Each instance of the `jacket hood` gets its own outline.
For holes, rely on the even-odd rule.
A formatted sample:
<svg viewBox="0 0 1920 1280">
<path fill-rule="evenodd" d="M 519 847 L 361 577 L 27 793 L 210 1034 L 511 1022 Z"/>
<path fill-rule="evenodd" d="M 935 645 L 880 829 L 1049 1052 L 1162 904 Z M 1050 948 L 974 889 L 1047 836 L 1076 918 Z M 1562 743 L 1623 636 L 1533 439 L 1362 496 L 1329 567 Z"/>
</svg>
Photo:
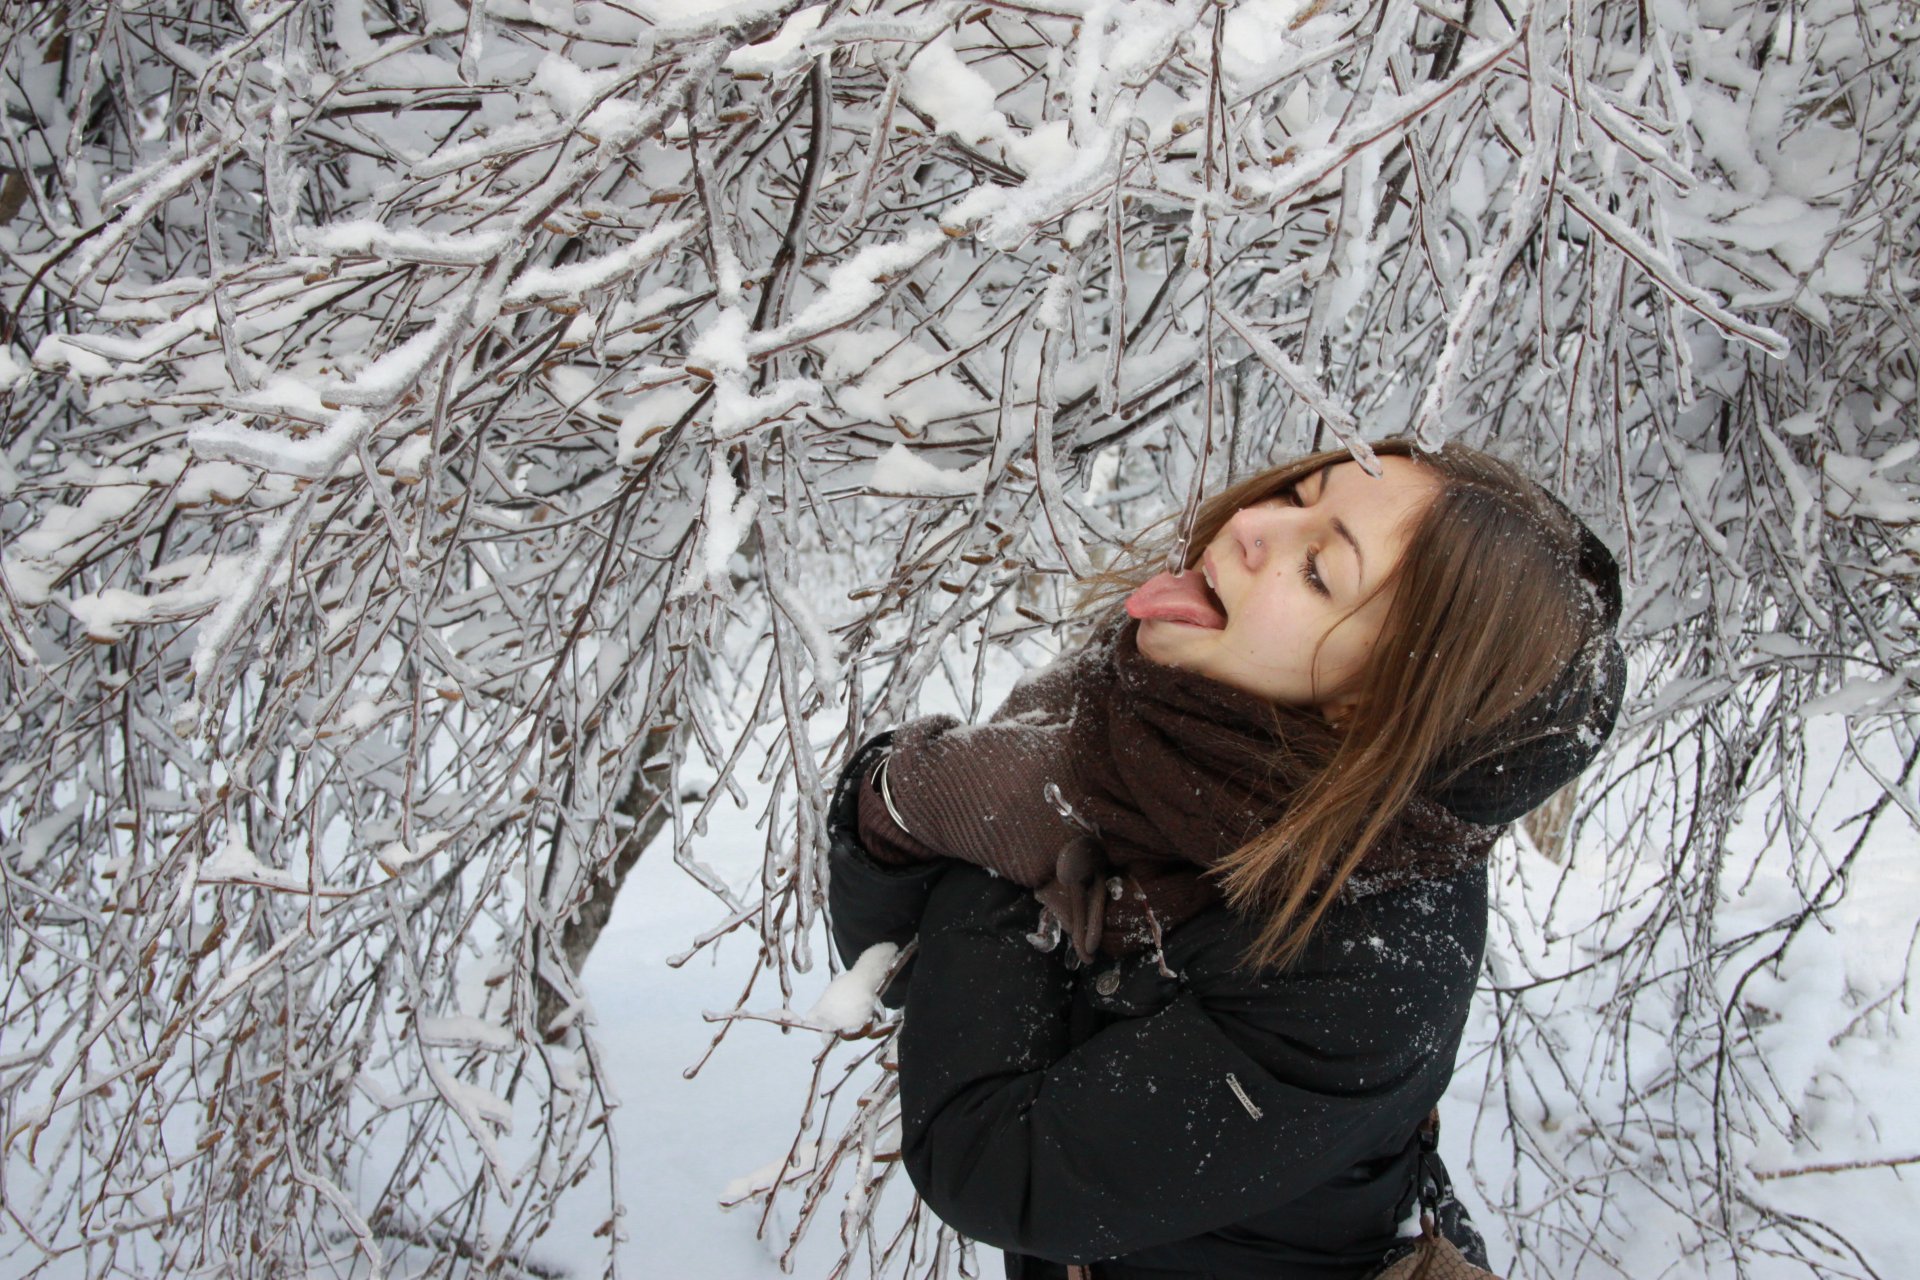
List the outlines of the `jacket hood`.
<svg viewBox="0 0 1920 1280">
<path fill-rule="evenodd" d="M 1457 817 L 1483 825 L 1507 824 L 1537 807 L 1584 770 L 1594 760 L 1612 732 L 1624 697 L 1626 662 L 1616 634 L 1622 603 L 1618 566 L 1612 554 L 1592 531 L 1568 510 L 1581 535 L 1577 572 L 1591 590 L 1596 622 L 1592 634 L 1557 681 L 1488 736 L 1468 741 L 1443 756 L 1431 775 L 1437 780 L 1427 793 Z"/>
</svg>

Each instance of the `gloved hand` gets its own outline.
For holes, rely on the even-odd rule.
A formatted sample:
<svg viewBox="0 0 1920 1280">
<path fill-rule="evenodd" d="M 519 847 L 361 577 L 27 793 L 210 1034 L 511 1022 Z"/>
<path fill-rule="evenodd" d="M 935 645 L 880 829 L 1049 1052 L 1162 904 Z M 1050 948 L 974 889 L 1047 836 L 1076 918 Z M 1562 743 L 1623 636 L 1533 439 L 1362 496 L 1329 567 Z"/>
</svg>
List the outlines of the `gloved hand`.
<svg viewBox="0 0 1920 1280">
<path fill-rule="evenodd" d="M 1061 926 L 1064 935 L 1084 964 L 1098 955 L 1103 935 L 1109 895 L 1109 869 L 1103 849 L 1093 837 L 1080 833 L 1061 846 L 1055 858 L 1052 877 L 1038 888 L 1035 894 Z"/>
<path fill-rule="evenodd" d="M 945 715 L 912 722 L 894 733 L 879 789 L 870 784 L 862 793 L 861 823 L 868 845 L 890 861 L 944 854 L 989 869 L 1025 888 L 1036 889 L 1056 876 L 1055 860 L 1063 845 L 1082 832 L 1064 816 L 1052 796 L 1074 791 L 1062 743 L 1063 728 L 1004 721 L 969 727 Z M 902 829 L 910 840 L 891 838 Z"/>
</svg>

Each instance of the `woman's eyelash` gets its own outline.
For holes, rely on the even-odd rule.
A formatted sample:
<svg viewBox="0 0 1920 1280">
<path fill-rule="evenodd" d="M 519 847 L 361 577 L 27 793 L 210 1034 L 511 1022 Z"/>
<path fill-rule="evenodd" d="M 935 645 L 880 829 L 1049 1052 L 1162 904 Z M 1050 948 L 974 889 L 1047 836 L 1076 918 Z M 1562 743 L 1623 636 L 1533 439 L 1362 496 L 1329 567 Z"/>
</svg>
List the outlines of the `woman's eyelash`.
<svg viewBox="0 0 1920 1280">
<path fill-rule="evenodd" d="M 1301 571 L 1302 576 L 1312 590 L 1324 597 L 1330 597 L 1330 590 L 1319 573 L 1317 566 L 1317 553 L 1310 548 L 1304 560 Z"/>
<path fill-rule="evenodd" d="M 1317 563 L 1317 553 L 1310 548 L 1301 567 L 1301 576 L 1311 589 L 1321 596 L 1330 598 L 1331 592 L 1318 570 Z M 1297 507 L 1305 506 L 1296 483 L 1284 490 L 1284 499 Z"/>
</svg>

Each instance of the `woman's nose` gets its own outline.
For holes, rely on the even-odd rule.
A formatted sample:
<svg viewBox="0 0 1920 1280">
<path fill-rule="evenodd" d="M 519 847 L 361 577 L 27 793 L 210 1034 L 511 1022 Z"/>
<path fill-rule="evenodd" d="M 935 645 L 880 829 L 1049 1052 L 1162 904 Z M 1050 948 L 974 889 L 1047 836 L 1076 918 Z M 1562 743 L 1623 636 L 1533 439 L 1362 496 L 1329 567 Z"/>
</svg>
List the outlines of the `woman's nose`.
<svg viewBox="0 0 1920 1280">
<path fill-rule="evenodd" d="M 1291 510 L 1276 502 L 1266 502 L 1243 507 L 1230 518 L 1227 528 L 1234 540 L 1243 562 L 1249 571 L 1257 571 L 1276 554 L 1276 550 L 1285 532 L 1286 511 Z"/>
</svg>

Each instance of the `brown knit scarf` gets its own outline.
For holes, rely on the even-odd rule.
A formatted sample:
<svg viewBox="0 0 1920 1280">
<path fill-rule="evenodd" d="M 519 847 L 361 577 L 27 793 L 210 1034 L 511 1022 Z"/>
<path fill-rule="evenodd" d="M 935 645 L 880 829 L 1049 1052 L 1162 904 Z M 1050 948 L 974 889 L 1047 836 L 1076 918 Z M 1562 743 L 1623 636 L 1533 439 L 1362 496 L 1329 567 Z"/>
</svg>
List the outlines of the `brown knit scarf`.
<svg viewBox="0 0 1920 1280">
<path fill-rule="evenodd" d="M 900 729 L 885 768 L 886 798 L 870 776 L 862 790 L 859 819 L 863 843 L 876 858 L 894 863 L 944 854 L 981 865 L 1037 891 L 1084 957 L 1098 950 L 1115 955 L 1156 945 L 1161 934 L 1221 900 L 1217 880 L 1205 873 L 1281 817 L 1296 790 L 1333 754 L 1336 732 L 1312 711 L 1280 707 L 1204 676 L 1154 662 L 1136 647 L 1138 623 L 1118 613 L 1101 624 L 1088 644 L 1017 686 L 988 724 L 967 727 L 946 716 L 917 721 Z M 1468 824 L 1429 799 L 1408 805 L 1341 892 L 1355 896 L 1457 871 L 1484 860 L 1500 828 Z M 890 818 L 887 797 L 906 828 Z"/>
</svg>

